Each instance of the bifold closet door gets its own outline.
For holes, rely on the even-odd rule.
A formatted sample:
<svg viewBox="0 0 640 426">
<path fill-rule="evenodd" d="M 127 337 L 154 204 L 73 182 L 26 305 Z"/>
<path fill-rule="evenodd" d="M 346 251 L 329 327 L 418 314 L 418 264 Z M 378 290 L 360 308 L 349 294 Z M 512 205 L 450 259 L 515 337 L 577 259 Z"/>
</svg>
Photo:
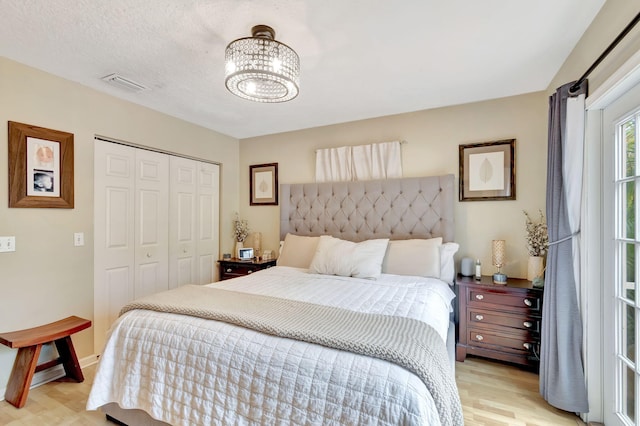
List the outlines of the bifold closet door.
<svg viewBox="0 0 640 426">
<path fill-rule="evenodd" d="M 169 233 L 170 245 L 169 262 L 169 287 L 174 288 L 187 284 L 206 284 L 214 281 L 216 260 L 218 255 L 218 240 L 219 166 L 179 157 L 170 157 L 170 220 Z"/>
<path fill-rule="evenodd" d="M 94 146 L 94 323 L 94 342 L 97 353 L 101 352 L 107 331 L 125 304 L 137 298 L 168 289 L 168 251 L 169 156 L 123 145 L 96 140 Z"/>
<path fill-rule="evenodd" d="M 136 168 L 134 224 L 135 234 L 134 242 L 135 246 L 135 284 L 134 298 L 139 298 L 169 289 L 168 268 L 169 241 L 168 237 L 169 217 L 168 207 L 169 203 L 169 155 L 140 149 L 135 149 Z"/>
<path fill-rule="evenodd" d="M 117 317 L 121 308 L 134 298 L 135 266 L 134 227 L 135 183 L 135 152 L 131 147 L 95 140 L 94 147 L 94 346 L 96 353 L 101 353 L 109 327 Z"/>
</svg>

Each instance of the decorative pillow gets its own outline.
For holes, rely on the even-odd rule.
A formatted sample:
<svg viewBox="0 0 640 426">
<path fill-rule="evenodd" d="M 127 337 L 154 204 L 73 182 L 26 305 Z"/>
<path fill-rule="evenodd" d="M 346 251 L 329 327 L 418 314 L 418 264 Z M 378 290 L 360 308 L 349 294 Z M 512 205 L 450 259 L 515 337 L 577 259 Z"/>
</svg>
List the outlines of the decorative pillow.
<svg viewBox="0 0 640 426">
<path fill-rule="evenodd" d="M 389 239 L 379 239 L 369 240 L 357 243 L 343 240 L 329 236 L 321 236 L 314 256 L 310 266 L 309 271 L 314 273 L 375 279 L 381 274 L 381 269 L 382 263 L 387 247 Z"/>
<path fill-rule="evenodd" d="M 285 266 L 303 268 L 308 269 L 316 252 L 316 250 L 320 237 L 299 236 L 288 233 L 286 236 L 276 263 L 279 266 Z"/>
<path fill-rule="evenodd" d="M 443 243 L 440 247 L 440 278 L 451 285 L 453 285 L 455 276 L 455 269 L 454 256 L 457 252 L 459 248 L 459 244 L 451 242 L 446 242 L 448 243 Z"/>
<path fill-rule="evenodd" d="M 399 275 L 408 275 L 441 278 L 441 263 L 440 248 L 442 244 L 442 237 L 427 239 L 394 240 L 389 242 L 389 246 L 382 265 L 382 272 L 385 273 Z"/>
</svg>

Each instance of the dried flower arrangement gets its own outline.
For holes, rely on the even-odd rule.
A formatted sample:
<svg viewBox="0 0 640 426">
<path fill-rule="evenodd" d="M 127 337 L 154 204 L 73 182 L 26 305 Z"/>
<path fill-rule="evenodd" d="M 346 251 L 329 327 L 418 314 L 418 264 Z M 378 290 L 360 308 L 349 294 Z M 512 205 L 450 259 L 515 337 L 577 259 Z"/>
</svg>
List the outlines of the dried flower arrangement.
<svg viewBox="0 0 640 426">
<path fill-rule="evenodd" d="M 539 222 L 534 222 L 525 210 L 523 210 L 526 220 L 526 239 L 527 249 L 530 256 L 543 256 L 546 254 L 548 246 L 548 240 L 547 225 L 543 214 L 541 210 L 539 210 L 540 217 Z"/>
<path fill-rule="evenodd" d="M 238 213 L 235 214 L 235 219 L 233 222 L 233 227 L 234 237 L 236 242 L 244 242 L 248 235 L 249 231 L 248 221 L 245 219 L 240 219 Z"/>
</svg>

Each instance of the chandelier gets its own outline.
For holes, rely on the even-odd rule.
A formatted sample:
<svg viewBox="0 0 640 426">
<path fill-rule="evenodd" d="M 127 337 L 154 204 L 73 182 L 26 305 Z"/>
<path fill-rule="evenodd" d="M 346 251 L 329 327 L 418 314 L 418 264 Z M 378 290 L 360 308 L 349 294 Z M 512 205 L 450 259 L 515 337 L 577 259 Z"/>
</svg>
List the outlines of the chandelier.
<svg viewBox="0 0 640 426">
<path fill-rule="evenodd" d="M 252 28 L 252 36 L 235 40 L 226 46 L 225 57 L 225 85 L 230 92 L 242 98 L 258 102 L 269 103 L 284 102 L 294 99 L 299 93 L 299 58 L 295 51 L 286 45 L 275 40 L 275 32 L 271 27 L 264 25 L 257 25 Z"/>
</svg>

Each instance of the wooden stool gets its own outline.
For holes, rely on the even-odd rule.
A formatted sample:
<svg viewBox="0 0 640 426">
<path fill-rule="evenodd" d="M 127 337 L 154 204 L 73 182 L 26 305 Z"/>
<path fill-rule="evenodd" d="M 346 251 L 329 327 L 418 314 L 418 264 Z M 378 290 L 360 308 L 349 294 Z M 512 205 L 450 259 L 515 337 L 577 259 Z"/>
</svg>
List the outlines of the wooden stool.
<svg viewBox="0 0 640 426">
<path fill-rule="evenodd" d="M 67 380 L 82 382 L 84 378 L 74 349 L 70 335 L 87 328 L 91 326 L 91 321 L 74 316 L 70 317 L 48 324 L 28 329 L 0 334 L 0 343 L 12 348 L 19 348 L 8 383 L 5 394 L 6 401 L 18 408 L 22 408 L 26 402 L 30 386 L 35 372 L 50 368 L 56 365 L 63 364 Z M 54 341 L 60 358 L 37 365 L 42 345 Z"/>
</svg>

